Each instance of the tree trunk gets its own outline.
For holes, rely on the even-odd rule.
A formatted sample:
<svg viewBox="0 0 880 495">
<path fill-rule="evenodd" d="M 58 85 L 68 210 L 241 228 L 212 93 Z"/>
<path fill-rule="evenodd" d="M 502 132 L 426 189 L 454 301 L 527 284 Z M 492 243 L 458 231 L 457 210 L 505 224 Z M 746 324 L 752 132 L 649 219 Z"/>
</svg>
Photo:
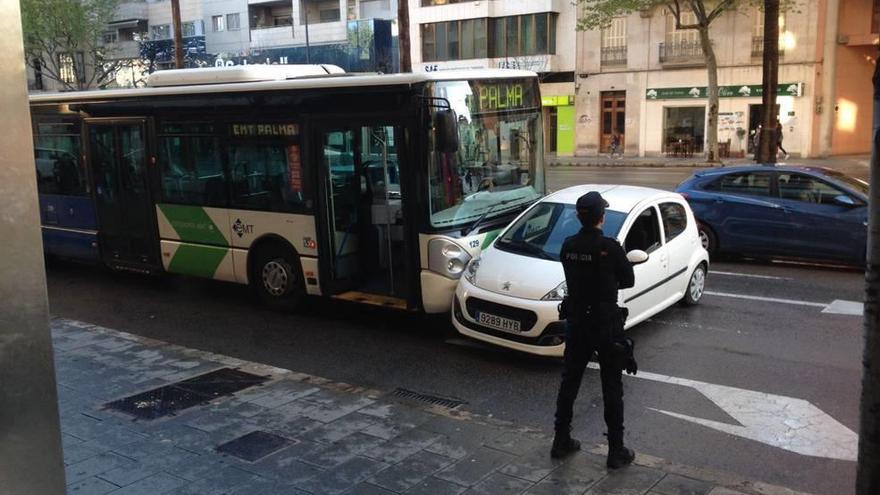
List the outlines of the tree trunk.
<svg viewBox="0 0 880 495">
<path fill-rule="evenodd" d="M 175 63 L 177 69 L 184 69 L 183 47 L 181 21 L 180 14 L 179 0 L 171 0 L 172 15 L 174 35 Z"/>
<path fill-rule="evenodd" d="M 707 140 L 706 157 L 708 162 L 718 162 L 718 119 L 719 103 L 717 61 L 709 34 L 709 28 L 706 26 L 699 29 L 700 40 L 707 67 L 708 77 L 708 86 L 707 90 L 708 104 L 708 113 L 706 131 L 706 142 Z"/>
<path fill-rule="evenodd" d="M 777 124 L 778 117 L 776 109 L 777 91 L 778 87 L 779 39 L 779 8 L 780 0 L 764 0 L 765 17 L 764 22 L 762 98 L 762 131 L 760 135 L 759 147 L 755 155 L 756 162 L 770 164 L 776 164 L 777 138 Z"/>
<path fill-rule="evenodd" d="M 398 0 L 398 35 L 400 62 L 400 72 L 405 73 L 412 72 L 410 37 L 409 11 L 408 6 L 409 0 Z"/>
<path fill-rule="evenodd" d="M 864 312 L 864 342 L 862 392 L 861 399 L 859 444 L 856 489 L 856 495 L 871 495 L 880 493 L 880 312 L 878 306 L 880 295 L 880 184 L 872 179 L 870 189 L 870 213 L 866 268 L 866 288 Z M 880 177 L 880 115 L 880 65 L 875 65 L 874 79 L 873 149 L 871 160 L 871 177 Z"/>
</svg>

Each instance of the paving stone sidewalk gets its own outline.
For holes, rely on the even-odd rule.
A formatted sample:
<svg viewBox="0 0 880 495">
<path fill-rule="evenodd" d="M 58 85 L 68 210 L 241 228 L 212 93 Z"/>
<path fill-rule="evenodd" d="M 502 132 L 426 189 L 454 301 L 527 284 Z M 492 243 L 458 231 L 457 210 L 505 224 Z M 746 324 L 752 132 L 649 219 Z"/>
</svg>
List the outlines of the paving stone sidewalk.
<svg viewBox="0 0 880 495">
<path fill-rule="evenodd" d="M 730 475 L 681 466 L 640 454 L 633 466 L 609 474 L 604 467 L 604 447 L 597 445 L 562 462 L 550 460 L 548 434 L 482 418 L 445 404 L 429 404 L 404 394 L 371 390 L 282 369 L 182 347 L 76 321 L 55 318 L 52 322 L 68 494 L 156 495 L 269 494 L 526 494 L 793 495 L 798 492 Z M 110 402 L 128 406 L 128 413 L 106 407 Z"/>
</svg>

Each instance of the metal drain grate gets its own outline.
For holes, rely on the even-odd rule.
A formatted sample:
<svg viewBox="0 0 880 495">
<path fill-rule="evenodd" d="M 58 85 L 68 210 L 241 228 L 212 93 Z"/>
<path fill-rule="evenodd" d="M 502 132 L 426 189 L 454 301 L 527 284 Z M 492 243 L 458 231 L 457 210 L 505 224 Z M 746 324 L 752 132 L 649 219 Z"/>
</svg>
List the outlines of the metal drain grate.
<svg viewBox="0 0 880 495">
<path fill-rule="evenodd" d="M 467 403 L 466 401 L 460 399 L 440 397 L 441 396 L 428 395 L 402 388 L 397 388 L 392 395 L 396 397 L 443 407 L 453 409 Z"/>
<path fill-rule="evenodd" d="M 265 382 L 268 378 L 229 368 L 222 368 L 217 370 L 185 380 L 140 393 L 105 404 L 105 408 L 114 410 L 134 416 L 138 419 L 151 420 L 167 416 L 172 416 L 181 411 L 198 405 L 207 403 L 216 398 L 228 395 Z"/>
</svg>

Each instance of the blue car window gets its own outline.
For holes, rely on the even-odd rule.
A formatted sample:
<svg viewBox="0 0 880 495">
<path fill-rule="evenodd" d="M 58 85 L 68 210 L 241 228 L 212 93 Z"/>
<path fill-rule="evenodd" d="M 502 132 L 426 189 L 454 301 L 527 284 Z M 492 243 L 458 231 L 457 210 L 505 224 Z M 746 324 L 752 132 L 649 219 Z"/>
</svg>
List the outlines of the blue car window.
<svg viewBox="0 0 880 495">
<path fill-rule="evenodd" d="M 722 192 L 736 194 L 744 194 L 760 196 L 770 196 L 771 175 L 768 173 L 756 172 L 728 173 L 709 185 L 706 189 Z"/>
<path fill-rule="evenodd" d="M 816 178 L 802 174 L 794 173 L 783 173 L 778 175 L 778 183 L 780 198 L 785 199 L 793 200 L 810 203 L 829 205 L 836 205 L 834 198 L 841 195 L 847 195 L 844 192 Z"/>
</svg>

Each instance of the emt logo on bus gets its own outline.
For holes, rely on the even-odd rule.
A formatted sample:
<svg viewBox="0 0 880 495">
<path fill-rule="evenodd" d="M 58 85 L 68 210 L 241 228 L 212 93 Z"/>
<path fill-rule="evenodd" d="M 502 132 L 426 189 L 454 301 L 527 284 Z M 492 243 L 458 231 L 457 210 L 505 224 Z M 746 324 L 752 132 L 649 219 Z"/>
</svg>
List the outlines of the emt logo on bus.
<svg viewBox="0 0 880 495">
<path fill-rule="evenodd" d="M 240 137 L 289 137 L 298 135 L 298 126 L 295 124 L 232 124 L 232 130 L 233 136 Z"/>
<path fill-rule="evenodd" d="M 509 109 L 516 109 L 524 107 L 524 92 L 522 83 L 493 83 L 495 84 L 479 85 L 479 102 L 478 111 L 493 111 Z"/>
</svg>

